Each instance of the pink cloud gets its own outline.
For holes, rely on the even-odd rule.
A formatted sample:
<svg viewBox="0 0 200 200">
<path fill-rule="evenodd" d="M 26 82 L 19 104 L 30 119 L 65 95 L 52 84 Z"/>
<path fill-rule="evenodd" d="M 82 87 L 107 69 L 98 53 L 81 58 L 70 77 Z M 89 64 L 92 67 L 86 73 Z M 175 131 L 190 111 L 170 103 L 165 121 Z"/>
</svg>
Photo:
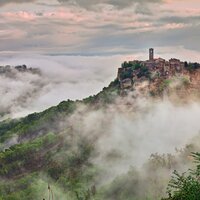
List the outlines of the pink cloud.
<svg viewBox="0 0 200 200">
<path fill-rule="evenodd" d="M 34 14 L 29 12 L 24 11 L 21 11 L 17 12 L 7 12 L 1 13 L 1 17 L 8 19 L 10 21 L 29 21 L 34 20 L 38 17 Z"/>
<path fill-rule="evenodd" d="M 165 0 L 165 4 L 162 5 L 161 8 L 168 9 L 174 12 L 175 12 L 176 15 L 188 16 L 195 15 L 199 15 L 200 13 L 200 1 L 198 0 L 192 0 L 188 1 L 184 0 Z"/>
<path fill-rule="evenodd" d="M 183 23 L 169 23 L 167 24 L 166 24 L 162 27 L 165 29 L 180 29 L 185 27 L 189 25 L 187 25 Z"/>
<path fill-rule="evenodd" d="M 3 39 L 18 39 L 23 37 L 27 34 L 23 31 L 18 29 L 10 29 L 8 30 L 0 30 L 0 38 Z M 13 34 L 14 33 L 16 34 Z"/>
</svg>

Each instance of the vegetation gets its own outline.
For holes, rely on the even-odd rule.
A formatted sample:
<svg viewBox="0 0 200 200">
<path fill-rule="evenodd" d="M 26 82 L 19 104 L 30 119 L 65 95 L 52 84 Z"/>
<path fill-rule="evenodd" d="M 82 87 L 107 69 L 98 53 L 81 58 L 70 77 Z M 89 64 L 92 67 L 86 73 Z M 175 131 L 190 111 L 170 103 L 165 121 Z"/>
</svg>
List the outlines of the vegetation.
<svg viewBox="0 0 200 200">
<path fill-rule="evenodd" d="M 76 107 L 76 103 L 72 101 L 68 100 L 69 101 L 64 101 L 62 102 L 57 106 L 52 107 L 40 113 L 35 113 L 31 114 L 26 117 L 19 120 L 13 120 L 5 121 L 0 123 L 0 143 L 4 142 L 13 136 L 19 136 L 19 141 L 29 137 L 34 137 L 34 138 L 38 136 L 38 134 L 45 134 L 58 128 L 57 123 L 58 119 L 62 119 L 64 116 L 68 116 L 70 114 L 74 111 Z"/>
<path fill-rule="evenodd" d="M 197 62 L 193 63 L 189 63 L 185 62 L 184 64 L 185 68 L 191 72 L 193 72 L 195 70 L 200 68 L 200 63 L 195 63 Z"/>
<path fill-rule="evenodd" d="M 186 173 L 180 174 L 176 171 L 174 171 L 174 176 L 173 174 L 172 178 L 169 183 L 167 192 L 169 197 L 166 199 L 164 200 L 199 200 L 200 183 L 199 179 L 200 175 L 200 153 L 193 153 L 192 155 L 196 164 L 196 169 L 192 170 L 189 169 Z"/>
<path fill-rule="evenodd" d="M 77 149 L 73 151 L 73 146 L 70 146 L 71 141 L 62 142 L 64 139 L 59 135 L 55 135 L 54 133 L 50 133 L 40 137 L 32 141 L 15 145 L 4 151 L 0 152 L 0 174 L 1 178 L 0 185 L 0 193 L 3 199 L 21 199 L 19 200 L 28 199 L 41 199 L 45 188 L 48 184 L 50 182 L 63 191 L 63 194 L 66 193 L 65 197 L 70 197 L 70 199 L 77 199 L 77 195 L 81 200 L 81 196 L 91 193 L 90 196 L 95 195 L 91 187 L 94 175 L 96 171 L 95 167 L 88 161 L 94 148 L 86 140 L 79 138 L 77 145 Z M 43 191 L 38 185 L 38 180 L 43 183 L 42 187 Z M 9 180 L 5 184 L 5 180 Z"/>
<path fill-rule="evenodd" d="M 132 78 L 133 78 L 133 74 L 135 73 L 139 79 L 140 78 L 143 77 L 143 76 L 147 78 L 150 78 L 150 74 L 149 69 L 145 66 L 144 66 L 140 63 L 139 62 L 135 62 L 129 61 L 130 62 L 125 62 L 122 64 L 122 68 L 126 69 L 121 74 L 121 79 Z"/>
<path fill-rule="evenodd" d="M 163 80 L 159 87 L 159 92 L 162 92 L 169 87 L 173 80 L 169 79 L 165 79 L 167 80 Z"/>
<path fill-rule="evenodd" d="M 124 68 L 131 68 L 133 70 L 137 70 L 141 68 L 141 64 L 138 62 L 128 61 L 130 62 L 124 61 L 126 62 L 122 63 L 121 67 Z"/>
<path fill-rule="evenodd" d="M 119 79 L 116 79 L 110 83 L 108 87 L 104 87 L 103 90 L 96 95 L 88 97 L 88 98 L 83 99 L 83 101 L 81 101 L 87 105 L 89 104 L 90 106 L 103 107 L 107 105 L 108 104 L 113 103 L 118 96 L 120 92 L 119 86 L 120 84 L 118 80 Z"/>
<path fill-rule="evenodd" d="M 186 77 L 182 77 L 181 82 L 182 80 L 182 85 L 186 87 L 188 87 L 190 84 L 190 80 Z"/>
</svg>

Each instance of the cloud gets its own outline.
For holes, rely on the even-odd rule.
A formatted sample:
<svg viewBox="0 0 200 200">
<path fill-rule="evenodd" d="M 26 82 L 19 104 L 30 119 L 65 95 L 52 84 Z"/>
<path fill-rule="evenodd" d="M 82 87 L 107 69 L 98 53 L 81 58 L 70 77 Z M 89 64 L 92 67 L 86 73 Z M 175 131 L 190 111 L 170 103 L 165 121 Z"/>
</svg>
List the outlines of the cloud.
<svg viewBox="0 0 200 200">
<path fill-rule="evenodd" d="M 12 3 L 18 4 L 25 3 L 32 3 L 36 1 L 37 0 L 27 0 L 29 1 L 25 0 L 0 0 L 0 6 L 4 6 L 4 5 Z"/>
<path fill-rule="evenodd" d="M 117 0 L 56 0 L 60 3 L 65 3 L 73 5 L 78 5 L 84 8 L 90 8 L 97 5 L 101 4 L 105 4 L 114 6 L 118 8 L 123 8 L 131 6 L 136 3 L 155 3 L 162 2 L 162 0 L 123 0 L 125 1 Z M 4 5 L 13 3 L 17 4 L 28 3 L 33 3 L 38 1 L 36 0 L 28 0 L 30 1 L 22 0 L 0 0 L 0 6 L 4 6 Z M 36 3 L 39 5 L 50 5 L 42 2 L 40 3 Z M 53 6 L 58 5 L 54 3 Z"/>
<path fill-rule="evenodd" d="M 117 70 L 117 66 L 119 66 L 123 59 L 121 56 L 101 57 L 68 56 L 46 56 L 36 55 L 26 56 L 25 59 L 23 54 L 22 56 L 13 56 L 13 58 L 6 58 L 0 60 L 1 65 L 6 65 L 7 63 L 14 65 L 25 63 L 30 67 L 39 67 L 42 73 L 41 75 L 26 73 L 21 73 L 15 72 L 11 74 L 4 75 L 0 74 L 0 83 L 2 86 L 0 90 L 0 114 L 6 117 L 21 117 L 33 112 L 41 111 L 57 104 L 64 100 L 70 99 L 74 100 L 77 99 L 81 99 L 97 93 L 102 90 L 102 88 L 108 85 L 116 76 Z"/>
<path fill-rule="evenodd" d="M 94 55 L 130 54 L 136 49 L 147 48 L 150 46 L 183 46 L 187 48 L 200 51 L 199 47 L 196 42 L 199 31 L 199 20 L 198 12 L 192 8 L 188 8 L 182 7 L 175 12 L 170 3 L 165 1 L 114 1 L 101 1 L 97 0 L 91 1 L 87 0 L 79 1 L 73 1 L 76 6 L 68 6 L 73 2 L 67 0 L 55 7 L 47 7 L 44 5 L 33 4 L 33 8 L 20 7 L 15 10 L 5 10 L 0 13 L 0 22 L 2 30 L 0 33 L 1 44 L 0 51 L 26 51 L 36 53 L 42 53 L 49 54 L 57 53 L 83 55 Z M 94 10 L 92 7 L 98 5 L 103 2 L 104 4 L 103 9 L 98 9 Z M 151 3 L 161 2 L 158 7 Z M 186 42 L 185 37 L 189 38 L 190 42 Z M 106 6 L 105 4 L 113 5 L 114 7 Z M 125 9 L 116 9 L 117 7 Z"/>
<path fill-rule="evenodd" d="M 120 67 L 121 63 L 126 60 L 133 60 L 135 59 L 144 60 L 148 58 L 148 49 L 144 48 L 139 51 L 137 50 L 131 50 L 132 54 L 114 55 L 103 55 L 99 56 L 93 55 L 80 56 L 76 55 L 58 54 L 46 55 L 35 55 L 24 52 L 21 54 L 16 54 L 5 52 L 5 54 L 1 53 L 0 65 L 5 65 L 9 64 L 14 66 L 16 65 L 25 64 L 29 67 L 37 67 L 41 69 L 42 75 L 24 74 L 16 73 L 12 76 L 4 76 L 0 75 L 0 81 L 1 85 L 0 94 L 0 113 L 4 115 L 7 113 L 7 117 L 20 117 L 35 112 L 41 111 L 49 107 L 57 104 L 64 100 L 71 99 L 81 99 L 97 93 L 100 91 L 117 77 L 117 68 Z M 186 50 L 181 46 L 168 46 L 163 48 L 159 47 L 155 48 L 156 57 L 162 57 L 169 60 L 172 57 L 177 57 L 184 61 L 196 61 L 200 62 L 199 57 L 199 52 L 197 51 Z"/>
<path fill-rule="evenodd" d="M 96 110 L 91 109 L 81 104 L 76 111 L 68 118 L 62 122 L 63 125 L 70 124 L 73 128 L 72 134 L 76 135 L 80 135 L 84 138 L 89 140 L 94 146 L 96 151 L 95 157 L 92 159 L 94 164 L 105 170 L 102 175 L 104 177 L 103 181 L 108 182 L 117 176 L 126 173 L 131 166 L 141 170 L 142 165 L 147 161 L 151 154 L 157 153 L 161 155 L 170 153 L 174 154 L 176 148 L 180 149 L 184 148 L 186 144 L 190 144 L 195 136 L 199 135 L 200 127 L 198 119 L 200 116 L 200 103 L 191 101 L 187 104 L 183 104 L 180 98 L 178 105 L 166 98 L 153 100 L 140 95 L 136 98 L 133 98 L 134 93 L 130 93 L 130 95 L 123 98 L 119 97 L 116 102 L 104 108 Z M 185 167 L 183 163 L 181 163 L 181 171 Z M 169 178 L 170 171 L 166 177 Z M 98 177 L 98 181 L 103 179 Z M 173 170 L 175 168 L 171 168 L 169 171 Z"/>
<path fill-rule="evenodd" d="M 182 23 L 189 24 L 187 23 L 191 24 L 199 22 L 200 18 L 200 15 L 188 16 L 179 16 L 173 15 L 175 16 L 168 16 L 162 17 L 158 20 L 161 22 L 168 23 Z"/>
<path fill-rule="evenodd" d="M 124 1 L 118 0 L 86 0 L 57 0 L 61 3 L 67 3 L 75 5 L 78 5 L 85 8 L 91 8 L 95 6 L 100 4 L 104 4 L 111 5 L 118 8 L 125 8 L 131 6 L 135 4 L 141 4 L 147 3 L 145 4 L 154 3 L 162 2 L 162 0 L 122 0 Z"/>
</svg>

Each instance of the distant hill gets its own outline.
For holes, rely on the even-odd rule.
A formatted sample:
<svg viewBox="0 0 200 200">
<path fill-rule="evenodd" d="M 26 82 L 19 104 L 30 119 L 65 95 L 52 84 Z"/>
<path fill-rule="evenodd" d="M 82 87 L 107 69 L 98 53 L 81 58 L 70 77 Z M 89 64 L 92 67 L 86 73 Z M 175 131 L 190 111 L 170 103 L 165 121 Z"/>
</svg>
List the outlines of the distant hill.
<svg viewBox="0 0 200 200">
<path fill-rule="evenodd" d="M 0 82 L 1 86 L 0 95 L 1 96 L 0 103 L 1 104 L 0 109 L 0 121 L 10 117 L 15 113 L 19 112 L 29 105 L 34 99 L 36 97 L 40 94 L 41 89 L 45 86 L 45 81 L 43 77 L 42 73 L 39 68 L 30 68 L 25 65 L 21 65 L 15 66 L 5 65 L 7 66 L 0 66 Z"/>
<path fill-rule="evenodd" d="M 4 75 L 2 74 L 7 75 L 14 74 L 16 72 L 27 72 L 36 74 L 40 74 L 41 73 L 39 69 L 37 68 L 29 68 L 25 65 L 21 65 L 13 66 L 8 65 L 4 66 L 0 66 L 0 75 Z"/>
</svg>

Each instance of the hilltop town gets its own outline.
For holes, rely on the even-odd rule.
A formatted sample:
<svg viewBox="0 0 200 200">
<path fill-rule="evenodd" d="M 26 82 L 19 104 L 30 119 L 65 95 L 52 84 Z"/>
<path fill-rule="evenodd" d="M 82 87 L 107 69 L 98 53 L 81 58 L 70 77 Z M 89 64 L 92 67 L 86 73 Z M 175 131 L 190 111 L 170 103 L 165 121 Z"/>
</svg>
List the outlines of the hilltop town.
<svg viewBox="0 0 200 200">
<path fill-rule="evenodd" d="M 136 85 L 140 82 L 146 80 L 152 83 L 153 82 L 159 83 L 159 81 L 169 79 L 173 77 L 186 77 L 191 84 L 194 78 L 196 82 L 198 79 L 197 75 L 199 75 L 200 64 L 198 63 L 191 63 L 183 62 L 176 58 L 171 58 L 170 60 L 166 60 L 162 58 L 154 58 L 154 49 L 150 47 L 149 52 L 149 59 L 145 61 L 133 60 L 135 61 L 124 62 L 120 68 L 118 68 L 118 73 L 117 77 L 119 82 L 120 82 L 120 88 L 123 90 L 129 89 Z M 199 80 L 200 82 L 200 77 Z"/>
</svg>

